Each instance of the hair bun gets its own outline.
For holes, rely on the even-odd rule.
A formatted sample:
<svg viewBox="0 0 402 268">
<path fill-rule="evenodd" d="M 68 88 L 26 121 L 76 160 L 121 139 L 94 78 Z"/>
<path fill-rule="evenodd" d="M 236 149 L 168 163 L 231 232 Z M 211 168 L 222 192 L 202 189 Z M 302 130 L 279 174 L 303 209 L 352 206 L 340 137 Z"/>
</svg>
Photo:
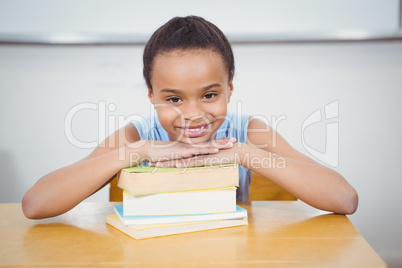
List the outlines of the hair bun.
<svg viewBox="0 0 402 268">
<path fill-rule="evenodd" d="M 187 33 L 195 32 L 196 27 L 194 21 L 190 18 L 186 18 L 185 22 L 184 23 L 185 28 L 187 29 Z"/>
</svg>

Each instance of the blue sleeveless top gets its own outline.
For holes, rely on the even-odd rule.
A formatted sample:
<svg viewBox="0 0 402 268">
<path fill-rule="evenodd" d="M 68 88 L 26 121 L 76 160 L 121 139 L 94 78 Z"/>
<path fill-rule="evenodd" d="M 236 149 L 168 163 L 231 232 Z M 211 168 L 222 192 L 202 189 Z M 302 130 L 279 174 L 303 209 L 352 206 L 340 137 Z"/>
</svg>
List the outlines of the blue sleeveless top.
<svg viewBox="0 0 402 268">
<path fill-rule="evenodd" d="M 235 137 L 239 143 L 246 143 L 247 139 L 247 134 L 249 115 L 240 115 L 228 111 L 226 118 L 218 130 L 216 135 L 216 139 L 227 137 Z M 153 116 L 139 119 L 129 122 L 135 126 L 140 136 L 141 140 L 151 140 L 170 141 L 168 134 L 161 125 L 155 112 Z M 239 187 L 237 190 L 237 201 L 248 201 L 249 195 L 249 187 L 251 180 L 251 176 L 252 172 L 248 169 L 239 165 Z"/>
</svg>

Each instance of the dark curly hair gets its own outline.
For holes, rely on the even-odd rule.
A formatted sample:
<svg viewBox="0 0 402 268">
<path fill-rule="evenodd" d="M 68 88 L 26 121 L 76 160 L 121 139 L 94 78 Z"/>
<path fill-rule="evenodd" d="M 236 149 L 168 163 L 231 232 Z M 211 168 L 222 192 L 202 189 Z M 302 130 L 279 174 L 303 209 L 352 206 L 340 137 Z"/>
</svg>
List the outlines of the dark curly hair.
<svg viewBox="0 0 402 268">
<path fill-rule="evenodd" d="M 229 77 L 229 81 L 233 80 L 235 66 L 234 65 L 234 58 L 231 46 L 226 37 L 220 29 L 210 22 L 198 16 L 188 16 L 186 17 L 177 17 L 173 18 L 154 32 L 150 39 L 145 46 L 143 57 L 143 74 L 148 88 L 152 91 L 151 78 L 155 57 L 162 53 L 166 53 L 175 50 L 209 49 L 221 56 L 227 70 Z"/>
</svg>

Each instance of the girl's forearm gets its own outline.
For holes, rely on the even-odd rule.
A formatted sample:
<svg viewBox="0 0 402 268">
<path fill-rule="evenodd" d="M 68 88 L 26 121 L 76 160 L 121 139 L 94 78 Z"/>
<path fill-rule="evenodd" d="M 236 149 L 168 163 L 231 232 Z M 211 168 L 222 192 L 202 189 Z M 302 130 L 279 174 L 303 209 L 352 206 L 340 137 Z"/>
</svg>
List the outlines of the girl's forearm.
<svg viewBox="0 0 402 268">
<path fill-rule="evenodd" d="M 22 208 L 24 213 L 28 218 L 37 219 L 51 217 L 67 212 L 107 183 L 120 169 L 135 164 L 135 161 L 140 161 L 141 151 L 130 149 L 123 147 L 100 156 L 82 160 L 69 166 L 64 167 L 53 172 L 43 177 L 30 189 L 26 193 L 22 201 Z M 136 158 L 131 157 L 133 153 L 136 154 Z"/>
<path fill-rule="evenodd" d="M 238 151 L 238 156 L 239 164 L 271 180 L 298 198 L 314 207 L 324 210 L 344 214 L 352 214 L 356 210 L 358 202 L 358 197 L 354 188 L 338 173 L 328 168 L 318 164 L 305 162 L 283 157 L 264 150 L 254 148 L 246 144 L 242 144 Z"/>
</svg>

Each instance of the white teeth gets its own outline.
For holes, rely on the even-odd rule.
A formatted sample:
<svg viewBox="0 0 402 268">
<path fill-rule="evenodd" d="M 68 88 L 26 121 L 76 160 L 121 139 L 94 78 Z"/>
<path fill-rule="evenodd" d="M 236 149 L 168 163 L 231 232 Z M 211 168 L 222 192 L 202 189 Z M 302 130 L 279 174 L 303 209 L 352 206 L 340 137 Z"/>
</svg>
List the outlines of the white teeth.
<svg viewBox="0 0 402 268">
<path fill-rule="evenodd" d="M 188 128 L 187 127 L 187 131 L 193 132 L 197 132 L 201 130 L 205 129 L 205 126 L 203 126 L 199 128 L 192 128 L 194 129 Z"/>
</svg>

